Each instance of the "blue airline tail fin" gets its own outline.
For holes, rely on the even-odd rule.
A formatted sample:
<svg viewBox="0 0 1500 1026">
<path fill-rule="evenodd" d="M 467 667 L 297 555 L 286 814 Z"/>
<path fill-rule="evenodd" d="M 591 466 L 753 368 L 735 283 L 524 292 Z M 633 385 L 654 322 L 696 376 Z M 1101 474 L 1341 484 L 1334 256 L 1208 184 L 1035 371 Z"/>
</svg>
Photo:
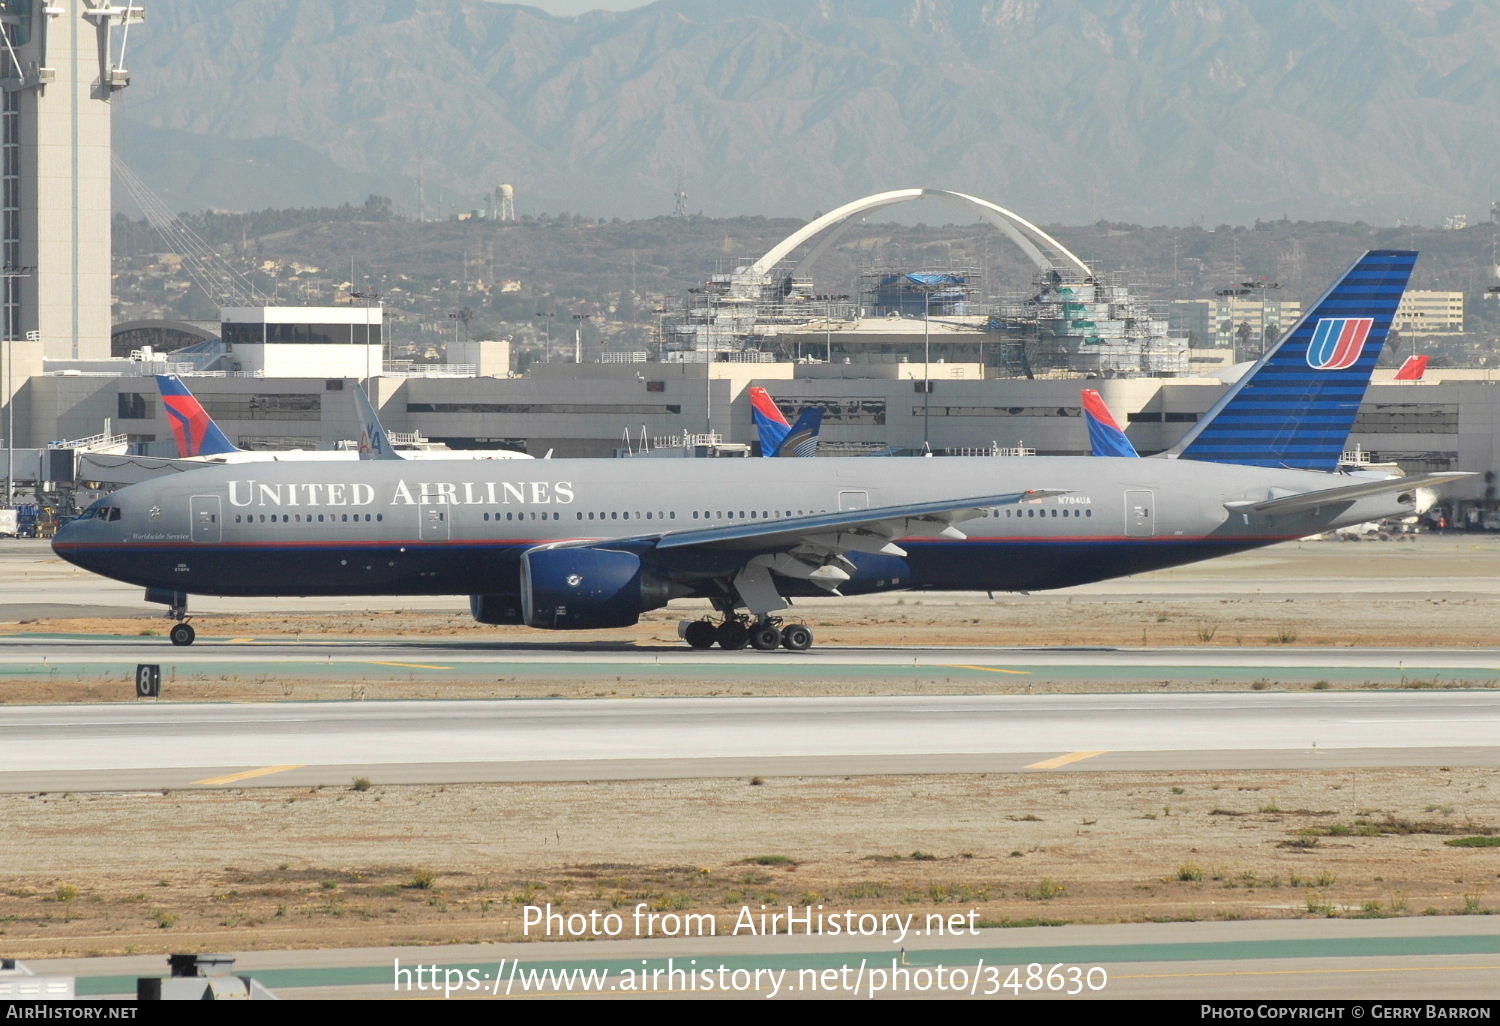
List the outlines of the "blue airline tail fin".
<svg viewBox="0 0 1500 1026">
<path fill-rule="evenodd" d="M 792 428 L 765 388 L 756 386 L 750 389 L 752 412 L 755 424 L 758 429 L 762 455 L 771 456 L 776 454 Z"/>
<path fill-rule="evenodd" d="M 804 458 L 816 456 L 823 417 L 825 412 L 824 408 L 815 406 L 805 410 L 788 432 L 773 455 L 777 457 L 800 457 Z"/>
<path fill-rule="evenodd" d="M 1368 252 L 1310 308 L 1304 318 L 1251 368 L 1167 455 L 1202 461 L 1334 472 L 1338 464 L 1418 255 L 1415 251 L 1381 250 Z"/>
<path fill-rule="evenodd" d="M 175 375 L 157 375 L 156 379 L 171 428 L 177 440 L 180 458 L 227 454 L 242 451 L 230 441 L 179 377 Z"/>
<path fill-rule="evenodd" d="M 361 425 L 361 432 L 359 444 L 359 456 L 361 460 L 398 460 L 406 458 L 395 450 L 378 416 L 363 387 L 355 382 L 353 390 Z"/>
<path fill-rule="evenodd" d="M 1086 389 L 1082 391 L 1083 410 L 1091 441 L 1091 455 L 1098 457 L 1115 457 L 1138 458 L 1139 454 L 1117 422 L 1101 395 L 1096 390 Z"/>
</svg>

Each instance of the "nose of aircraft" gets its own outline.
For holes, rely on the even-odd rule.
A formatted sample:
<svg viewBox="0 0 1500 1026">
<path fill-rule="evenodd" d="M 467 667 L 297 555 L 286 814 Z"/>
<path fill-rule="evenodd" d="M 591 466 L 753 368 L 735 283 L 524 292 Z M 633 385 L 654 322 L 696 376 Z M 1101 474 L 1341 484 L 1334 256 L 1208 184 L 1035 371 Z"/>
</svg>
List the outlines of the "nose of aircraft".
<svg viewBox="0 0 1500 1026">
<path fill-rule="evenodd" d="M 64 525 L 58 530 L 52 539 L 51 546 L 54 552 L 61 558 L 76 565 L 80 565 L 77 560 L 75 546 L 79 543 L 82 533 L 82 522 L 76 519 Z"/>
<path fill-rule="evenodd" d="M 99 515 L 96 508 L 90 508 L 81 516 L 63 525 L 54 536 L 51 543 L 53 551 L 62 559 L 76 566 L 98 573 L 97 557 L 102 551 L 95 547 L 99 544 L 112 540 L 114 533 L 110 531 L 110 525 Z"/>
</svg>

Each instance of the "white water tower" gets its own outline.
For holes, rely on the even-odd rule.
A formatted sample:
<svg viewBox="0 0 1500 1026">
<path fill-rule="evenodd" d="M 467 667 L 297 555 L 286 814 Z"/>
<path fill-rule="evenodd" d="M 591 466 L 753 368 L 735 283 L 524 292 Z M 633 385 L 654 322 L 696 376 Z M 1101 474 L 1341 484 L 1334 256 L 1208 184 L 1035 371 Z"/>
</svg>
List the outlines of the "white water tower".
<svg viewBox="0 0 1500 1026">
<path fill-rule="evenodd" d="M 514 201 L 515 193 L 514 187 L 509 184 L 500 184 L 496 191 L 496 201 L 494 207 L 494 214 L 495 220 L 503 222 L 513 222 L 517 220 Z"/>
</svg>

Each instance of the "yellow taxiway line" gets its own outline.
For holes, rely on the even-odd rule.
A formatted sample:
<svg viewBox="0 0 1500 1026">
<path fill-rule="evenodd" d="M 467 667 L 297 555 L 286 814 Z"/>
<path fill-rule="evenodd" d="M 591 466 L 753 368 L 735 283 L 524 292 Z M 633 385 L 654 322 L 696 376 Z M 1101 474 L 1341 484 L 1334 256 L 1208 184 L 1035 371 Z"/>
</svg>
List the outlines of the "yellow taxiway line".
<svg viewBox="0 0 1500 1026">
<path fill-rule="evenodd" d="M 1055 769 L 1070 764 L 1096 757 L 1107 753 L 1107 751 L 1082 751 L 1067 754 L 1051 759 L 1027 765 L 1025 769 L 1037 769 L 1042 770 Z"/>
<path fill-rule="evenodd" d="M 944 668 L 954 668 L 1013 675 L 1030 675 L 1031 671 L 1023 671 L 993 667 L 973 665 L 957 664 L 944 664 Z"/>
<path fill-rule="evenodd" d="M 245 780 L 301 768 L 303 764 L 264 767 L 235 774 L 195 781 L 194 785 L 215 786 L 229 784 Z"/>
</svg>

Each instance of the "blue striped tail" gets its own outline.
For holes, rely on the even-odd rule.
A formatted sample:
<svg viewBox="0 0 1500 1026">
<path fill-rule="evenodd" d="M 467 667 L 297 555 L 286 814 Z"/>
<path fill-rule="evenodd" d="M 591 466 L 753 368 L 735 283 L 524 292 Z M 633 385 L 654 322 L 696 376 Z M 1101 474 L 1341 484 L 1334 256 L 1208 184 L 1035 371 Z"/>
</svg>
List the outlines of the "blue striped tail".
<svg viewBox="0 0 1500 1026">
<path fill-rule="evenodd" d="M 1381 250 L 1367 252 L 1249 372 L 1237 382 L 1171 452 L 1182 458 L 1220 463 L 1330 471 L 1337 467 L 1418 255 L 1415 251 Z"/>
</svg>

